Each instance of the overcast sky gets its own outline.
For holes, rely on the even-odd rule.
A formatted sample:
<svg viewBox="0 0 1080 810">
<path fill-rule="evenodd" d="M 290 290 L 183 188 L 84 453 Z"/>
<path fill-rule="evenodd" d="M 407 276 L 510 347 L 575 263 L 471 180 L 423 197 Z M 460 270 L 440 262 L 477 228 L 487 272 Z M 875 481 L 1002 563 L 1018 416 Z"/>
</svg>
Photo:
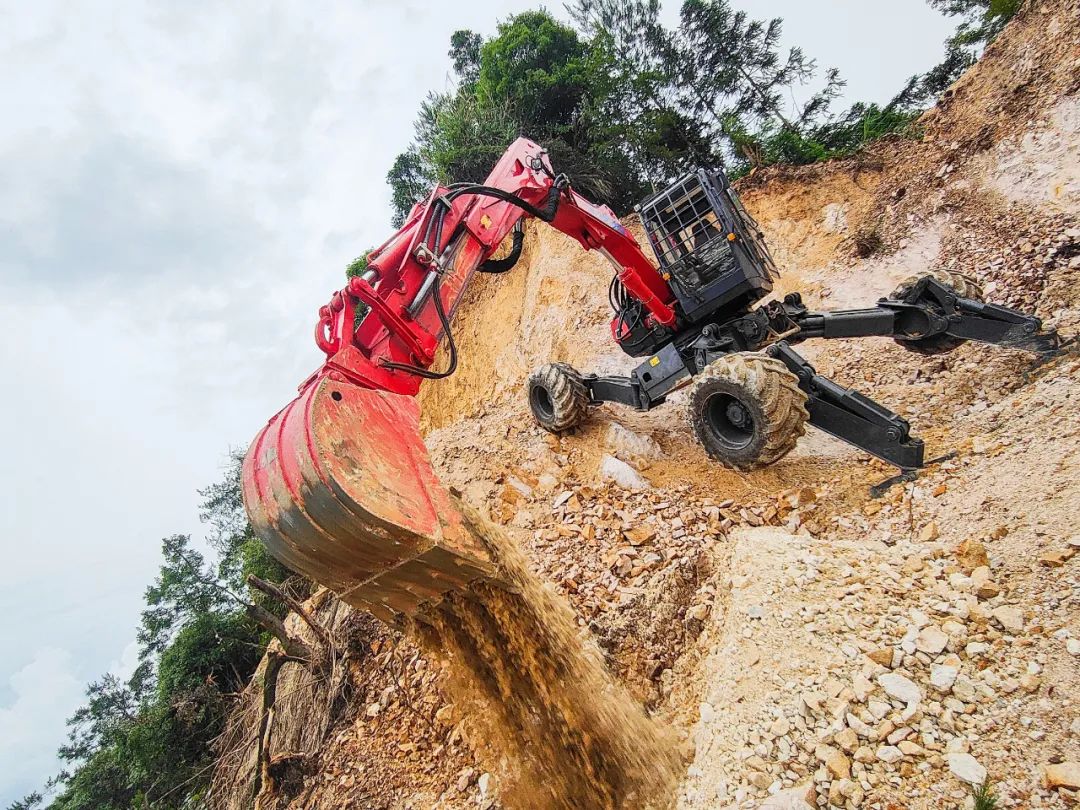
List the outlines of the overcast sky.
<svg viewBox="0 0 1080 810">
<path fill-rule="evenodd" d="M 527 0 L 354 2 L 71 2 L 0 0 L 0 306 L 3 439 L 0 592 L 0 807 L 43 783 L 58 768 L 53 753 L 64 738 L 64 719 L 79 706 L 85 684 L 105 672 L 130 670 L 142 593 L 157 571 L 160 538 L 171 533 L 200 533 L 196 489 L 218 479 L 227 449 L 245 444 L 320 360 L 311 338 L 316 310 L 340 284 L 345 263 L 389 234 L 386 170 L 410 136 L 414 111 L 427 91 L 448 86 L 448 36 L 459 27 L 492 33 L 496 20 L 538 4 Z M 849 81 L 846 100 L 888 100 L 908 76 L 934 64 L 952 25 L 917 0 L 888 3 L 842 0 L 811 4 L 792 0 L 734 0 L 757 16 L 784 16 L 786 37 L 827 66 L 837 66 Z"/>
</svg>

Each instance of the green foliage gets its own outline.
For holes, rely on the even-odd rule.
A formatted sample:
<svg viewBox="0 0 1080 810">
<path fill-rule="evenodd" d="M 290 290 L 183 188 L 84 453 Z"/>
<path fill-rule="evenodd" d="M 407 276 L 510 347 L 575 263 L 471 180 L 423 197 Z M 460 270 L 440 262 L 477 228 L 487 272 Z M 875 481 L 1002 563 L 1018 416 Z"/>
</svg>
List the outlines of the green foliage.
<svg viewBox="0 0 1080 810">
<path fill-rule="evenodd" d="M 618 143 L 627 130 L 611 123 L 613 85 L 606 69 L 611 68 L 610 53 L 581 39 L 578 33 L 543 10 L 524 12 L 499 24 L 495 37 L 485 41 L 473 32 L 459 31 L 452 36 L 450 54 L 460 84 L 451 92 L 430 94 L 421 106 L 416 122 L 414 142 L 397 157 L 386 178 L 391 187 L 394 225 L 401 226 L 412 205 L 427 195 L 435 184 L 484 180 L 510 142 L 524 133 L 546 145 L 560 170 L 573 174 L 576 186 L 584 193 L 626 211 L 644 186 L 626 149 Z"/>
<path fill-rule="evenodd" d="M 373 249 L 368 249 L 359 256 L 352 260 L 346 267 L 346 277 L 349 278 L 362 276 L 367 269 L 369 256 Z"/>
<path fill-rule="evenodd" d="M 1022 7 L 1024 0 L 928 0 L 931 6 L 947 15 L 961 18 L 956 31 L 946 42 L 945 58 L 927 73 L 914 76 L 893 103 L 905 109 L 920 108 L 932 103 L 940 96 L 976 61 L 981 50 L 994 39 Z"/>
<path fill-rule="evenodd" d="M 435 181 L 430 169 L 424 162 L 418 147 L 414 144 L 397 156 L 388 173 L 386 179 L 391 188 L 392 225 L 396 228 L 401 226 L 413 205 L 429 193 Z"/>
<path fill-rule="evenodd" d="M 925 74 L 914 77 L 888 105 L 857 103 L 837 114 L 831 109 L 845 83 L 834 68 L 823 71 L 797 47 L 781 47 L 782 20 L 756 20 L 727 0 L 682 0 L 678 24 L 667 28 L 660 19 L 660 0 L 572 0 L 566 8 L 577 29 L 559 22 L 545 10 L 528 11 L 501 22 L 490 40 L 466 29 L 454 32 L 448 50 L 459 85 L 451 91 L 430 94 L 419 109 L 413 142 L 397 158 L 386 178 L 392 189 L 393 224 L 400 227 L 411 208 L 437 184 L 482 180 L 514 137 L 524 133 L 544 144 L 557 168 L 571 176 L 578 190 L 624 213 L 648 190 L 660 187 L 692 167 L 725 166 L 734 176 L 771 163 L 808 163 L 850 154 L 888 134 L 910 134 L 917 114 L 975 61 L 979 49 L 993 38 L 1022 5 L 1023 0 L 928 0 L 935 8 L 962 19 L 941 63 Z M 820 88 L 799 105 L 791 101 L 798 87 L 816 81 Z"/>
<path fill-rule="evenodd" d="M 813 131 L 825 121 L 831 104 L 844 85 L 835 69 L 824 72 L 824 86 L 799 108 L 790 101 L 793 89 L 815 78 L 817 67 L 799 48 L 781 49 L 782 22 L 778 19 L 756 20 L 732 8 L 728 0 L 683 0 L 678 27 L 668 30 L 660 21 L 658 0 L 577 0 L 569 9 L 575 21 L 597 41 L 605 41 L 612 52 L 621 84 L 631 89 L 629 106 L 646 112 L 631 123 L 631 127 L 648 127 L 650 117 L 675 124 L 668 133 L 678 135 L 679 151 L 665 155 L 667 166 L 652 166 L 651 180 L 669 180 L 687 165 L 714 166 L 726 159 L 734 174 L 771 161 L 793 158 L 803 162 L 829 156 L 829 145 L 816 142 Z M 629 132 L 630 141 L 650 137 Z"/>
<path fill-rule="evenodd" d="M 451 37 L 451 47 L 448 55 L 451 57 L 454 71 L 463 84 L 469 84 L 475 82 L 479 76 L 481 63 L 480 58 L 480 51 L 483 44 L 483 36 L 468 30 L 457 30 Z"/>
<path fill-rule="evenodd" d="M 270 554 L 263 543 L 256 537 L 244 510 L 241 485 L 243 453 L 235 450 L 230 452 L 222 480 L 198 492 L 203 497 L 199 519 L 209 527 L 207 540 L 218 555 L 217 572 L 209 578 L 220 585 L 225 586 L 235 594 L 245 592 L 247 576 L 252 575 L 273 582 L 283 582 L 292 573 Z M 266 607 L 283 616 L 283 609 L 267 603 Z M 366 264 L 366 251 L 354 264 L 362 258 Z M 262 595 L 257 594 L 252 597 L 257 602 Z"/>
<path fill-rule="evenodd" d="M 209 781 L 215 745 L 237 694 L 242 691 L 257 667 L 269 639 L 248 616 L 248 605 L 257 602 L 282 617 L 285 607 L 248 591 L 245 579 L 250 573 L 281 584 L 291 573 L 268 555 L 255 536 L 244 514 L 241 493 L 241 455 L 232 453 L 222 480 L 202 490 L 201 518 L 208 526 L 208 538 L 216 559 L 208 560 L 185 535 L 173 535 L 162 540 L 163 561 L 156 579 L 146 591 L 146 605 L 138 631 L 141 664 L 126 682 L 110 674 L 88 686 L 86 703 L 69 719 L 69 738 L 58 754 L 71 770 L 55 779 L 56 793 L 49 806 L 52 810 L 119 810 L 148 807 L 176 810 L 196 806 Z M 29 810 L 38 806 L 31 803 L 8 810 Z"/>
<path fill-rule="evenodd" d="M 994 789 L 989 777 L 987 777 L 980 786 L 972 787 L 971 792 L 974 803 L 974 810 L 997 810 L 999 798 Z"/>
<path fill-rule="evenodd" d="M 574 30 L 558 22 L 545 11 L 533 11 L 520 14 L 499 25 L 497 37 L 483 44 L 480 51 L 480 69 L 475 91 L 478 98 L 486 100 L 489 105 L 498 100 L 512 100 L 511 107 L 517 120 L 537 125 L 550 132 L 570 125 L 579 111 L 584 98 L 590 88 L 585 45 Z"/>
<path fill-rule="evenodd" d="M 262 654 L 258 628 L 240 612 L 218 613 L 208 612 L 198 616 L 186 624 L 160 658 L 158 669 L 157 689 L 159 698 L 172 700 L 176 696 L 194 692 L 208 683 L 216 684 L 225 693 L 240 691 L 246 683 L 248 675 L 254 670 Z"/>
<path fill-rule="evenodd" d="M 8 806 L 6 810 L 37 810 L 42 806 L 43 800 L 43 795 L 39 792 L 33 792 L 19 800 L 15 801 Z"/>
<path fill-rule="evenodd" d="M 891 134 L 914 135 L 914 121 L 919 116 L 917 112 L 903 110 L 892 104 L 882 107 L 875 104 L 857 103 L 844 113 L 815 130 L 813 137 L 826 149 L 827 157 L 843 156 L 852 154 L 871 142 Z"/>
<path fill-rule="evenodd" d="M 950 41 L 960 45 L 981 45 L 992 41 L 1023 5 L 1023 0 L 928 0 L 931 6 L 949 16 L 961 18 L 958 28 Z"/>
</svg>

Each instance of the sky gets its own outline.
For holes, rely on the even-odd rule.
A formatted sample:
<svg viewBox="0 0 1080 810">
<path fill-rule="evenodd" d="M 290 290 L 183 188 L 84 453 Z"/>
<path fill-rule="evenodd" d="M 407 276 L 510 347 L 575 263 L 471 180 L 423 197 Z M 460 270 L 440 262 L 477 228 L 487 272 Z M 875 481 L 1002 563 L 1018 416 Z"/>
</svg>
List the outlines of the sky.
<svg viewBox="0 0 1080 810">
<path fill-rule="evenodd" d="M 220 479 L 228 449 L 245 446 L 262 424 L 294 396 L 296 385 L 321 361 L 311 338 L 317 309 L 341 283 L 344 264 L 390 234 L 386 170 L 411 136 L 413 115 L 427 91 L 449 87 L 448 36 L 459 27 L 491 34 L 498 19 L 539 4 L 525 0 L 445 3 L 441 0 L 183 3 L 100 0 L 88 3 L 0 0 L 0 315 L 4 330 L 0 351 L 2 446 L 0 544 L 0 808 L 40 785 L 59 768 L 54 754 L 87 683 L 107 672 L 130 673 L 137 655 L 133 640 L 144 591 L 157 572 L 161 537 L 180 532 L 201 537 L 197 489 Z M 786 40 L 848 78 L 845 100 L 887 101 L 910 75 L 933 66 L 953 25 L 918 0 L 874 4 L 861 0 L 733 0 L 756 17 L 783 16 Z M 673 20 L 678 6 L 667 0 L 663 13 Z"/>
</svg>

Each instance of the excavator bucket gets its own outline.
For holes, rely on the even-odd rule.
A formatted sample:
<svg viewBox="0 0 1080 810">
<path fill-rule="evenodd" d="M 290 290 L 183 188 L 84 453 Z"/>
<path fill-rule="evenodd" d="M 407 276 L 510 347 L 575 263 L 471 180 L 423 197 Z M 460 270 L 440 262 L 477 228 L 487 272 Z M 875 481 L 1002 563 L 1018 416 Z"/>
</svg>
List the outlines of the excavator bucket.
<svg viewBox="0 0 1080 810">
<path fill-rule="evenodd" d="M 440 600 L 444 594 L 478 579 L 494 577 L 494 566 L 485 549 L 465 527 L 462 516 L 434 472 L 418 428 L 419 407 L 414 397 L 359 387 L 323 376 L 310 383 L 293 402 L 272 418 L 253 441 L 243 464 L 243 495 L 251 524 L 273 554 L 290 567 L 331 588 L 345 601 L 395 625 Z"/>
</svg>

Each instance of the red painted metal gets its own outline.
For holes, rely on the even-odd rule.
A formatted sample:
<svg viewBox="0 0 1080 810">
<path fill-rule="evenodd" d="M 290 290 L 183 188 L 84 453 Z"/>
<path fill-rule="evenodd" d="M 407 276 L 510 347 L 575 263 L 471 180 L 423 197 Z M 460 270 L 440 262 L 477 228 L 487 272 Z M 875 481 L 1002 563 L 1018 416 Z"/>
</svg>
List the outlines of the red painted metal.
<svg viewBox="0 0 1080 810">
<path fill-rule="evenodd" d="M 345 600 L 391 622 L 399 615 L 410 615 L 445 592 L 493 572 L 487 553 L 463 527 L 461 515 L 436 477 L 418 429 L 419 408 L 414 397 L 363 388 L 324 376 L 274 417 L 255 439 L 243 463 L 243 497 L 253 527 L 274 555 L 291 568 L 334 590 Z"/>
<path fill-rule="evenodd" d="M 440 187 L 413 209 L 403 227 L 369 256 L 368 275 L 352 279 L 320 309 L 314 339 L 327 360 L 300 388 L 300 396 L 268 422 L 251 445 L 243 465 L 243 498 L 253 526 L 272 552 L 288 566 L 333 589 L 346 600 L 389 621 L 414 612 L 471 579 L 493 575 L 485 550 L 463 529 L 461 516 L 433 471 L 418 428 L 417 392 L 422 378 L 384 365 L 388 362 L 430 368 L 443 333 L 432 293 L 412 304 L 437 271 L 443 309 L 451 317 L 477 267 L 489 258 L 526 212 L 506 200 L 466 193 L 454 200 L 444 216 L 441 243 L 427 249 L 437 199 L 453 190 Z M 674 294 L 609 208 L 592 204 L 566 186 L 551 225 L 573 237 L 585 248 L 605 253 L 626 289 L 643 303 L 654 323 L 675 326 Z M 511 193 L 538 209 L 545 208 L 556 177 L 541 147 L 523 137 L 510 146 L 484 184 Z M 357 309 L 362 303 L 369 311 L 358 323 Z"/>
</svg>

